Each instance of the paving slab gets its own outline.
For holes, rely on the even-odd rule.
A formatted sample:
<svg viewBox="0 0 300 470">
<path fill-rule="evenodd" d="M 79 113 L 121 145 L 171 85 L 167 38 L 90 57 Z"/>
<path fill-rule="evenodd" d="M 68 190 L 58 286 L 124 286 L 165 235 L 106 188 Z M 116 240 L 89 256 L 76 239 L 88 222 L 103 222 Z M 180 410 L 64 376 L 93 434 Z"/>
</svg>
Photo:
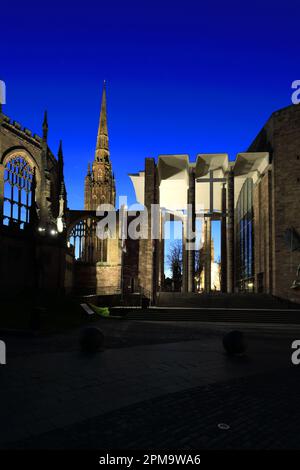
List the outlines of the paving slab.
<svg viewBox="0 0 300 470">
<path fill-rule="evenodd" d="M 255 341 L 250 345 L 247 357 L 231 359 L 223 352 L 220 336 L 212 336 L 196 340 L 109 349 L 95 355 L 84 355 L 78 351 L 52 352 L 40 354 L 16 355 L 11 358 L 6 366 L 0 369 L 1 395 L 2 406 L 0 410 L 0 446 L 5 446 L 8 442 L 18 441 L 93 418 L 147 400 L 197 387 L 272 371 L 276 369 L 292 367 L 290 360 L 290 341 L 287 337 Z"/>
</svg>

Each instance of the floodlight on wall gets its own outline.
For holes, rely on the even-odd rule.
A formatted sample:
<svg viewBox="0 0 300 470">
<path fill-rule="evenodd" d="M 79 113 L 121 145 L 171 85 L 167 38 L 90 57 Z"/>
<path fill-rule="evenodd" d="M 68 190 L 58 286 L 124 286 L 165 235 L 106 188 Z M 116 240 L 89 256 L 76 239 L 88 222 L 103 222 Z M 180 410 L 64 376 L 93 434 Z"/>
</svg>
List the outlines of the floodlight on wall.
<svg viewBox="0 0 300 470">
<path fill-rule="evenodd" d="M 38 227 L 38 231 L 42 233 L 43 231 L 44 233 L 46 229 L 42 227 Z"/>
<path fill-rule="evenodd" d="M 52 229 L 51 228 L 50 233 L 52 236 L 56 236 L 58 232 L 56 231 L 58 230 Z"/>
<path fill-rule="evenodd" d="M 64 229 L 64 223 L 62 217 L 59 217 L 57 220 L 57 229 L 59 233 L 62 233 Z"/>
</svg>

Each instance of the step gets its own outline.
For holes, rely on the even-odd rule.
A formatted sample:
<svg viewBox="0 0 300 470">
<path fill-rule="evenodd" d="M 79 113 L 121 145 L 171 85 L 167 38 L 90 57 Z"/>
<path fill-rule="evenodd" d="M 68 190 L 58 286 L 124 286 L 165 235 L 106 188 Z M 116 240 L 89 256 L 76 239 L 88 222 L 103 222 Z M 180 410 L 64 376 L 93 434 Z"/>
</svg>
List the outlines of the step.
<svg viewBox="0 0 300 470">
<path fill-rule="evenodd" d="M 300 324 L 300 310 L 274 309 L 226 309 L 222 308 L 204 309 L 197 309 L 189 308 L 185 309 L 177 308 L 153 308 L 145 309 L 137 308 L 133 309 L 129 307 L 125 308 L 120 307 L 111 309 L 111 315 L 120 315 L 128 320 L 143 321 L 197 321 L 212 322 L 265 323 Z"/>
<path fill-rule="evenodd" d="M 218 293 L 204 294 L 190 293 L 168 292 L 159 292 L 157 299 L 157 307 L 203 307 L 201 308 L 209 307 L 243 308 L 276 308 L 280 309 L 285 308 L 289 309 L 292 308 L 300 308 L 298 304 L 294 304 L 286 300 L 278 298 L 274 296 L 266 294 L 228 294 Z"/>
</svg>

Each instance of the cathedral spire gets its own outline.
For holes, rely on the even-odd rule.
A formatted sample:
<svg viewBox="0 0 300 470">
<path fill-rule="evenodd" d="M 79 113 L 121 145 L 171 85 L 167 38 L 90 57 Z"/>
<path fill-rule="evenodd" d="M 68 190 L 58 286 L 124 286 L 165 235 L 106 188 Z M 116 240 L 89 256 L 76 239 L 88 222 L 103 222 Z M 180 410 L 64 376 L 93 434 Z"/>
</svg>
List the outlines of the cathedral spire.
<svg viewBox="0 0 300 470">
<path fill-rule="evenodd" d="M 99 123 L 97 138 L 95 157 L 95 161 L 104 161 L 109 162 L 109 142 L 108 135 L 107 120 L 106 97 L 106 85 L 104 80 L 103 86 L 101 106 L 100 116 Z"/>
<path fill-rule="evenodd" d="M 101 204 L 110 204 L 115 205 L 115 182 L 112 173 L 112 166 L 110 160 L 109 144 L 107 124 L 106 95 L 106 87 L 104 82 L 102 94 L 101 107 L 97 139 L 95 157 L 91 167 L 88 164 L 88 170 L 85 179 L 85 210 L 97 210 L 97 207 Z"/>
</svg>

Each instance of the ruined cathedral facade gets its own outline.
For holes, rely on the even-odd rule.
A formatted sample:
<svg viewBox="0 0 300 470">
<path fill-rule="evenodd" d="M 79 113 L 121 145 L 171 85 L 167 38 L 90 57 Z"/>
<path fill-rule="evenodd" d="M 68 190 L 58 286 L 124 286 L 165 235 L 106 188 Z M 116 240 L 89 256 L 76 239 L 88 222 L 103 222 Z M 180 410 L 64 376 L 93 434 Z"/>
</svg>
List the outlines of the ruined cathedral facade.
<svg viewBox="0 0 300 470">
<path fill-rule="evenodd" d="M 106 91 L 104 86 L 102 96 L 100 115 L 94 160 L 85 178 L 83 210 L 73 210 L 68 207 L 67 194 L 64 177 L 64 162 L 62 140 L 58 146 L 56 155 L 48 146 L 48 133 L 49 129 L 47 111 L 42 122 L 42 135 L 33 134 L 30 130 L 8 116 L 0 109 L 0 233 L 1 251 L 0 255 L 1 291 L 8 292 L 52 291 L 66 293 L 78 292 L 83 293 L 95 293 L 120 292 L 121 284 L 120 278 L 121 272 L 119 240 L 100 240 L 97 236 L 97 207 L 101 204 L 115 204 L 116 191 L 114 177 L 110 160 L 106 104 Z"/>
<path fill-rule="evenodd" d="M 246 151 L 238 154 L 234 161 L 230 161 L 227 154 L 211 154 L 199 153 L 194 160 L 187 155 L 160 155 L 156 158 L 146 158 L 144 168 L 138 172 L 130 175 L 138 203 L 147 209 L 148 224 L 146 237 L 125 241 L 120 239 L 121 212 L 116 211 L 116 232 L 99 239 L 96 226 L 102 217 L 97 210 L 103 204 L 116 205 L 116 186 L 110 155 L 107 116 L 106 90 L 103 86 L 99 123 L 93 160 L 89 165 L 84 181 L 84 209 L 69 209 L 65 182 L 63 144 L 59 143 L 56 154 L 48 146 L 48 115 L 43 115 L 41 135 L 34 134 L 0 110 L 0 269 L 2 293 L 40 291 L 113 296 L 125 303 L 134 293 L 147 298 L 155 305 L 166 288 L 165 275 L 165 245 L 164 238 L 166 221 L 175 220 L 182 224 L 182 274 L 181 293 L 196 296 L 197 282 L 201 276 L 204 293 L 211 294 L 213 257 L 212 223 L 217 221 L 220 226 L 220 291 L 234 295 L 239 292 L 264 293 L 300 303 L 300 224 L 299 219 L 300 181 L 300 105 L 289 106 L 274 113 Z M 187 249 L 188 243 L 187 230 L 190 226 L 203 237 L 202 260 L 202 273 L 196 273 L 196 249 Z M 150 216 L 153 203 L 159 208 L 154 219 Z M 127 225 L 135 215 L 129 212 L 126 217 Z M 154 221 L 156 236 L 151 239 Z"/>
</svg>

